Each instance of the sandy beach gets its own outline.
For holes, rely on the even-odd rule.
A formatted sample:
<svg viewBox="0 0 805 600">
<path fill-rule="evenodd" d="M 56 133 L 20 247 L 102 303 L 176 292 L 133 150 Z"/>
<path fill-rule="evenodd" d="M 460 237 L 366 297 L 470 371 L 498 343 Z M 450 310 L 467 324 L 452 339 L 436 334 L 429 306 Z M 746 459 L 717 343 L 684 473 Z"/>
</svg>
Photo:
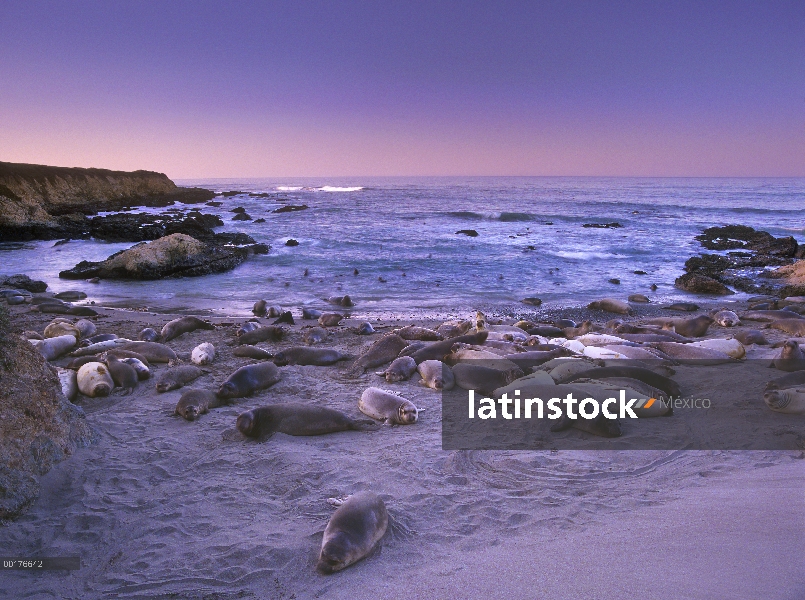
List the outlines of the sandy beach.
<svg viewBox="0 0 805 600">
<path fill-rule="evenodd" d="M 193 423 L 171 414 L 184 389 L 158 394 L 153 381 L 168 366 L 156 364 L 152 378 L 139 384 L 132 395 L 76 399 L 101 441 L 70 456 L 43 477 L 40 497 L 26 514 L 0 528 L 0 542 L 10 556 L 81 556 L 82 569 L 70 572 L 2 573 L 0 591 L 9 598 L 163 597 L 202 598 L 414 597 L 701 598 L 796 598 L 805 593 L 805 580 L 800 566 L 805 527 L 805 499 L 801 492 L 805 463 L 802 448 L 773 451 L 442 451 L 440 393 L 412 380 L 390 384 L 370 372 L 354 380 L 345 376 L 349 361 L 328 367 L 282 366 L 282 380 L 269 389 L 206 413 Z M 360 419 L 357 399 L 371 385 L 398 391 L 422 410 L 417 424 L 295 438 L 278 432 L 262 443 L 244 438 L 233 427 L 240 412 L 269 403 L 301 402 L 330 407 Z M 382 496 L 390 514 L 389 530 L 372 555 L 341 572 L 326 577 L 315 570 L 323 530 L 334 510 L 326 500 L 366 490 Z M 215 318 L 215 331 L 196 330 L 167 343 L 184 361 L 200 342 L 211 341 L 219 352 L 208 373 L 187 387 L 214 390 L 238 367 L 256 361 L 232 356 L 234 329 L 247 319 Z M 96 328 L 134 339 L 145 325 L 160 328 L 171 316 L 100 308 Z M 325 345 L 357 355 L 383 334 L 409 322 L 373 322 L 377 333 L 360 337 L 349 328 L 362 320 L 356 317 L 335 328 Z M 700 367 L 678 367 L 676 378 L 690 396 L 714 392 Z M 11 306 L 14 328 L 41 331 L 53 317 Z M 300 343 L 303 330 L 313 322 L 297 319 L 283 342 L 258 344 L 274 352 Z M 751 358 L 771 357 L 776 350 L 751 345 Z M 706 337 L 728 337 L 725 328 L 713 326 Z M 756 377 L 775 378 L 782 372 L 768 369 Z M 658 427 L 678 417 L 648 420 Z M 775 415 L 786 428 L 793 415 Z M 767 410 L 757 393 L 758 410 Z"/>
</svg>

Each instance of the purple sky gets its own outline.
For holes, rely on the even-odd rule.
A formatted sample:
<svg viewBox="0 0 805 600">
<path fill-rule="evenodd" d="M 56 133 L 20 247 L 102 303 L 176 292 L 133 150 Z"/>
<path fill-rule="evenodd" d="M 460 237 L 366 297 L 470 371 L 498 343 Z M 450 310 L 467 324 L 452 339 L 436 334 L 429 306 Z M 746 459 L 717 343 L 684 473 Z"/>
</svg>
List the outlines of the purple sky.
<svg viewBox="0 0 805 600">
<path fill-rule="evenodd" d="M 1 0 L 0 17 L 0 160 L 74 166 L 158 170 L 174 178 L 218 177 L 376 175 L 492 175 L 805 176 L 805 1 L 689 2 L 394 2 L 226 2 L 52 2 Z"/>
</svg>

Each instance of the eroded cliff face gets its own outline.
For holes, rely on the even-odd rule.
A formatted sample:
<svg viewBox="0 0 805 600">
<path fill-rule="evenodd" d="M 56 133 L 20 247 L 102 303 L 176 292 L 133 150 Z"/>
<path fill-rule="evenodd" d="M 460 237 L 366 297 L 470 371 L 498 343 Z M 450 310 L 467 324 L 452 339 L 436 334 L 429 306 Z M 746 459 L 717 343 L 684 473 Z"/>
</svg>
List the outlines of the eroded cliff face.
<svg viewBox="0 0 805 600">
<path fill-rule="evenodd" d="M 107 170 L 58 167 L 0 162 L 0 240 L 50 239 L 70 234 L 81 227 L 86 215 L 102 211 L 118 210 L 125 206 L 165 206 L 176 201 L 187 203 L 203 202 L 213 197 L 214 193 L 197 188 L 179 188 L 164 174 L 147 171 L 124 172 Z"/>
</svg>

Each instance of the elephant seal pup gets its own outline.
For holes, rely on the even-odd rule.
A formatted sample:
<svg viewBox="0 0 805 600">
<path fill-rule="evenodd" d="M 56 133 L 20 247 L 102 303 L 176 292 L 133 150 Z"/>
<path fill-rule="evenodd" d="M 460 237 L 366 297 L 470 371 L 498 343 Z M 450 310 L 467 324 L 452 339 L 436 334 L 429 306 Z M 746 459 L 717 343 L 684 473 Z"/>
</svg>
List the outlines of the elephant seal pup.
<svg viewBox="0 0 805 600">
<path fill-rule="evenodd" d="M 442 335 L 436 331 L 423 327 L 410 325 L 394 331 L 399 336 L 406 340 L 431 341 L 438 341 L 444 339 Z"/>
<path fill-rule="evenodd" d="M 222 404 L 220 400 L 214 392 L 207 390 L 190 389 L 183 393 L 175 408 L 175 414 L 180 416 L 189 421 L 194 421 L 199 415 L 207 413 L 210 408 L 216 408 Z"/>
<path fill-rule="evenodd" d="M 256 392 L 267 388 L 278 382 L 281 378 L 281 371 L 271 362 L 263 362 L 245 366 L 238 369 L 221 385 L 217 393 L 219 398 L 224 399 L 244 397 L 249 396 Z"/>
<path fill-rule="evenodd" d="M 767 406 L 773 411 L 787 414 L 796 414 L 801 415 L 805 414 L 805 389 L 793 388 L 778 390 L 769 390 L 764 393 L 763 399 Z"/>
<path fill-rule="evenodd" d="M 142 355 L 136 352 L 128 350 L 124 350 L 119 348 L 113 348 L 106 351 L 102 356 L 104 359 L 108 356 L 113 356 L 119 359 L 134 358 L 141 362 L 146 366 L 150 366 L 148 360 Z"/>
<path fill-rule="evenodd" d="M 318 322 L 320 326 L 327 327 L 332 327 L 338 325 L 344 317 L 344 315 L 337 313 L 324 313 L 318 318 Z"/>
<path fill-rule="evenodd" d="M 283 312 L 281 307 L 277 306 L 271 306 L 267 308 L 266 316 L 270 318 L 276 318 L 280 316 Z"/>
<path fill-rule="evenodd" d="M 451 368 L 439 360 L 427 360 L 420 363 L 417 367 L 418 372 L 422 378 L 420 383 L 435 390 L 442 390 L 447 391 L 452 389 L 455 385 L 455 379 Z"/>
<path fill-rule="evenodd" d="M 311 345 L 324 342 L 327 339 L 328 333 L 324 328 L 320 327 L 311 327 L 303 332 L 303 340 L 306 344 Z"/>
<path fill-rule="evenodd" d="M 306 308 L 302 308 L 302 319 L 314 320 L 319 318 L 322 316 L 322 312 L 314 309 Z"/>
<path fill-rule="evenodd" d="M 191 354 L 191 362 L 197 365 L 207 365 L 212 363 L 215 357 L 215 350 L 214 345 L 208 342 L 204 342 L 194 348 Z"/>
<path fill-rule="evenodd" d="M 348 294 L 343 296 L 334 296 L 327 298 L 327 302 L 331 304 L 346 307 L 351 307 L 355 305 Z"/>
<path fill-rule="evenodd" d="M 236 339 L 236 345 L 253 345 L 257 343 L 268 341 L 281 341 L 285 333 L 284 329 L 278 326 L 270 325 L 271 326 L 261 327 L 253 331 L 245 333 Z"/>
<path fill-rule="evenodd" d="M 123 389 L 123 395 L 128 395 L 133 392 L 139 380 L 136 370 L 130 365 L 111 355 L 106 356 L 106 363 L 110 374 L 115 384 Z"/>
<path fill-rule="evenodd" d="M 41 341 L 36 341 L 35 346 L 48 362 L 65 354 L 74 348 L 77 343 L 76 337 L 71 334 L 67 334 L 49 338 Z"/>
<path fill-rule="evenodd" d="M 63 335 L 73 335 L 77 340 L 81 339 L 81 333 L 74 325 L 68 322 L 60 321 L 53 321 L 43 330 L 44 338 L 51 338 Z"/>
<path fill-rule="evenodd" d="M 679 302 L 667 306 L 661 307 L 664 309 L 677 311 L 688 312 L 693 312 L 699 309 L 699 306 L 693 303 Z"/>
<path fill-rule="evenodd" d="M 457 336 L 433 343 L 413 353 L 412 356 L 418 364 L 427 360 L 443 360 L 445 356 L 451 353 L 453 346 L 457 343 L 462 343 L 474 345 L 482 345 L 486 340 L 488 336 L 488 331 L 483 331 L 475 333 Z"/>
<path fill-rule="evenodd" d="M 566 338 L 571 340 L 586 334 L 590 333 L 593 329 L 593 323 L 589 320 L 585 320 L 577 327 L 567 327 L 563 329 L 563 333 Z"/>
<path fill-rule="evenodd" d="M 93 322 L 86 319 L 79 319 L 74 325 L 79 330 L 82 339 L 91 337 L 95 334 L 97 330 L 95 325 Z"/>
<path fill-rule="evenodd" d="M 709 327 L 715 320 L 707 315 L 702 315 L 689 319 L 674 319 L 673 324 L 673 331 L 678 334 L 688 338 L 693 337 L 701 337 L 705 335 Z"/>
<path fill-rule="evenodd" d="M 146 380 L 150 377 L 151 373 L 147 365 L 138 359 L 129 357 L 130 358 L 123 358 L 122 361 L 123 362 L 130 365 L 135 371 L 140 381 Z"/>
<path fill-rule="evenodd" d="M 148 342 L 141 341 L 137 342 L 128 342 L 118 346 L 119 349 L 133 351 L 143 356 L 151 363 L 167 363 L 178 360 L 177 356 L 171 348 L 163 344 L 155 342 Z"/>
<path fill-rule="evenodd" d="M 632 310 L 626 302 L 610 298 L 606 298 L 594 301 L 587 305 L 587 309 L 596 309 L 618 314 L 631 314 Z"/>
<path fill-rule="evenodd" d="M 88 356 L 85 356 L 74 358 L 64 367 L 72 370 L 78 370 L 84 365 L 91 362 L 104 362 L 105 358 L 103 355 L 92 355 Z"/>
<path fill-rule="evenodd" d="M 385 371 L 376 373 L 376 375 L 383 376 L 388 383 L 395 383 L 401 381 L 408 380 L 417 370 L 417 365 L 413 358 L 409 356 L 403 356 L 395 359 Z"/>
<path fill-rule="evenodd" d="M 363 321 L 357 328 L 352 330 L 358 335 L 370 335 L 376 332 L 372 325 L 367 321 Z"/>
<path fill-rule="evenodd" d="M 740 325 L 740 320 L 737 314 L 731 310 L 722 309 L 711 315 L 715 322 L 722 327 L 732 327 Z"/>
<path fill-rule="evenodd" d="M 232 352 L 233 356 L 251 358 L 262 360 L 272 359 L 274 355 L 266 350 L 255 346 L 245 345 L 236 347 Z"/>
<path fill-rule="evenodd" d="M 81 347 L 87 347 L 91 345 L 103 342 L 119 339 L 116 334 L 98 334 L 91 337 L 84 339 L 82 339 L 80 343 Z"/>
<path fill-rule="evenodd" d="M 737 340 L 745 346 L 753 344 L 762 345 L 766 345 L 770 343 L 763 334 L 763 333 L 757 330 L 737 331 L 732 337 Z"/>
<path fill-rule="evenodd" d="M 367 556 L 384 535 L 388 526 L 388 513 L 381 498 L 370 492 L 360 492 L 349 497 L 336 511 L 331 518 L 325 530 L 316 570 L 323 574 L 330 574 L 343 569 Z"/>
<path fill-rule="evenodd" d="M 447 322 L 439 326 L 435 331 L 438 333 L 445 339 L 457 337 L 465 334 L 472 328 L 472 322 L 468 320 L 464 321 L 456 322 Z"/>
<path fill-rule="evenodd" d="M 156 385 L 157 392 L 162 393 L 180 388 L 209 372 L 192 365 L 182 365 L 177 367 L 173 367 L 169 369 L 158 378 Z"/>
<path fill-rule="evenodd" d="M 564 329 L 550 325 L 541 324 L 527 330 L 527 334 L 551 338 L 560 337 L 564 337 Z"/>
<path fill-rule="evenodd" d="M 280 313 L 276 319 L 272 323 L 273 325 L 284 324 L 288 324 L 292 325 L 295 324 L 291 311 L 285 311 Z"/>
<path fill-rule="evenodd" d="M 800 337 L 805 336 L 805 320 L 799 319 L 782 319 L 773 322 L 770 324 L 770 328 L 776 329 L 795 336 Z"/>
<path fill-rule="evenodd" d="M 716 365 L 735 361 L 735 359 L 723 352 L 706 347 L 694 346 L 691 344 L 681 344 L 674 342 L 651 342 L 648 346 L 658 349 L 672 359 L 682 364 L 707 365 Z"/>
<path fill-rule="evenodd" d="M 640 381 L 664 392 L 672 397 L 681 397 L 681 392 L 677 382 L 646 368 L 629 366 L 615 366 L 613 367 L 596 367 L 573 373 L 557 381 L 558 384 L 570 383 L 579 379 L 593 379 L 600 380 L 610 378 L 627 378 Z"/>
<path fill-rule="evenodd" d="M 369 387 L 362 394 L 357 405 L 360 411 L 373 419 L 380 420 L 387 424 L 396 424 L 403 425 L 416 423 L 418 416 L 418 411 L 415 405 L 407 399 L 390 392 L 374 387 Z"/>
<path fill-rule="evenodd" d="M 523 370 L 541 365 L 546 362 L 555 358 L 570 356 L 573 353 L 561 347 L 556 349 L 547 351 L 529 351 L 503 355 L 504 358 L 514 363 Z"/>
<path fill-rule="evenodd" d="M 245 436 L 258 439 L 267 437 L 275 432 L 296 436 L 311 436 L 353 430 L 372 430 L 377 428 L 376 424 L 367 420 L 355 420 L 335 409 L 308 404 L 294 403 L 285 403 L 262 406 L 240 414 L 236 422 L 237 429 Z"/>
<path fill-rule="evenodd" d="M 157 342 L 160 338 L 159 333 L 155 329 L 148 327 L 150 328 L 145 328 L 139 333 L 138 338 L 140 341 L 151 342 Z"/>
<path fill-rule="evenodd" d="M 236 337 L 240 337 L 245 334 L 260 328 L 261 324 L 257 322 L 253 321 L 247 321 L 237 329 L 235 333 Z"/>
<path fill-rule="evenodd" d="M 267 313 L 267 305 L 266 301 L 261 299 L 254 303 L 252 311 L 255 316 L 261 317 L 265 317 Z"/>
<path fill-rule="evenodd" d="M 349 372 L 349 376 L 358 376 L 363 374 L 367 369 L 381 366 L 394 360 L 409 343 L 394 333 L 389 333 L 384 336 L 375 342 L 364 352 L 360 355 L 350 367 Z"/>
<path fill-rule="evenodd" d="M 629 302 L 646 303 L 650 303 L 650 299 L 646 296 L 642 294 L 633 294 L 627 297 Z"/>
<path fill-rule="evenodd" d="M 307 347 L 291 347 L 276 353 L 273 360 L 278 366 L 291 365 L 329 366 L 339 361 L 347 359 L 351 357 L 335 349 Z"/>
<path fill-rule="evenodd" d="M 105 397 L 109 395 L 114 387 L 114 382 L 106 365 L 99 362 L 91 362 L 82 366 L 77 373 L 77 378 L 78 388 L 81 393 L 89 397 Z"/>
<path fill-rule="evenodd" d="M 765 389 L 766 390 L 784 389 L 796 387 L 805 386 L 805 370 L 801 371 L 795 371 L 774 380 L 767 382 Z"/>
<path fill-rule="evenodd" d="M 174 339 L 185 333 L 189 333 L 199 329 L 206 330 L 214 330 L 214 325 L 192 316 L 183 317 L 175 319 L 169 322 L 162 328 L 161 335 L 164 342 Z"/>
<path fill-rule="evenodd" d="M 510 371 L 504 371 L 476 364 L 464 363 L 459 363 L 452 367 L 452 370 L 455 381 L 455 385 L 467 390 L 474 390 L 486 395 L 490 395 L 495 389 L 505 387 L 522 375 L 521 370 L 518 375 Z"/>
<path fill-rule="evenodd" d="M 780 370 L 789 372 L 805 370 L 805 354 L 800 347 L 798 342 L 793 340 L 787 340 L 783 346 L 780 355 L 774 359 L 772 366 Z"/>
</svg>

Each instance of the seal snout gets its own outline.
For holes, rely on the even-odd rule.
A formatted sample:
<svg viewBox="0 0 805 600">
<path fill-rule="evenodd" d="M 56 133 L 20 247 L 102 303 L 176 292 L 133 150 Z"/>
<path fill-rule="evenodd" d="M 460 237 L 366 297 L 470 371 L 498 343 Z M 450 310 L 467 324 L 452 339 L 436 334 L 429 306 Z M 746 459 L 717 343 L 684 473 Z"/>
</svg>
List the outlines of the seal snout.
<svg viewBox="0 0 805 600">
<path fill-rule="evenodd" d="M 100 384 L 95 387 L 95 397 L 106 397 L 111 393 L 111 389 L 108 385 L 104 383 L 105 384 Z"/>
</svg>

